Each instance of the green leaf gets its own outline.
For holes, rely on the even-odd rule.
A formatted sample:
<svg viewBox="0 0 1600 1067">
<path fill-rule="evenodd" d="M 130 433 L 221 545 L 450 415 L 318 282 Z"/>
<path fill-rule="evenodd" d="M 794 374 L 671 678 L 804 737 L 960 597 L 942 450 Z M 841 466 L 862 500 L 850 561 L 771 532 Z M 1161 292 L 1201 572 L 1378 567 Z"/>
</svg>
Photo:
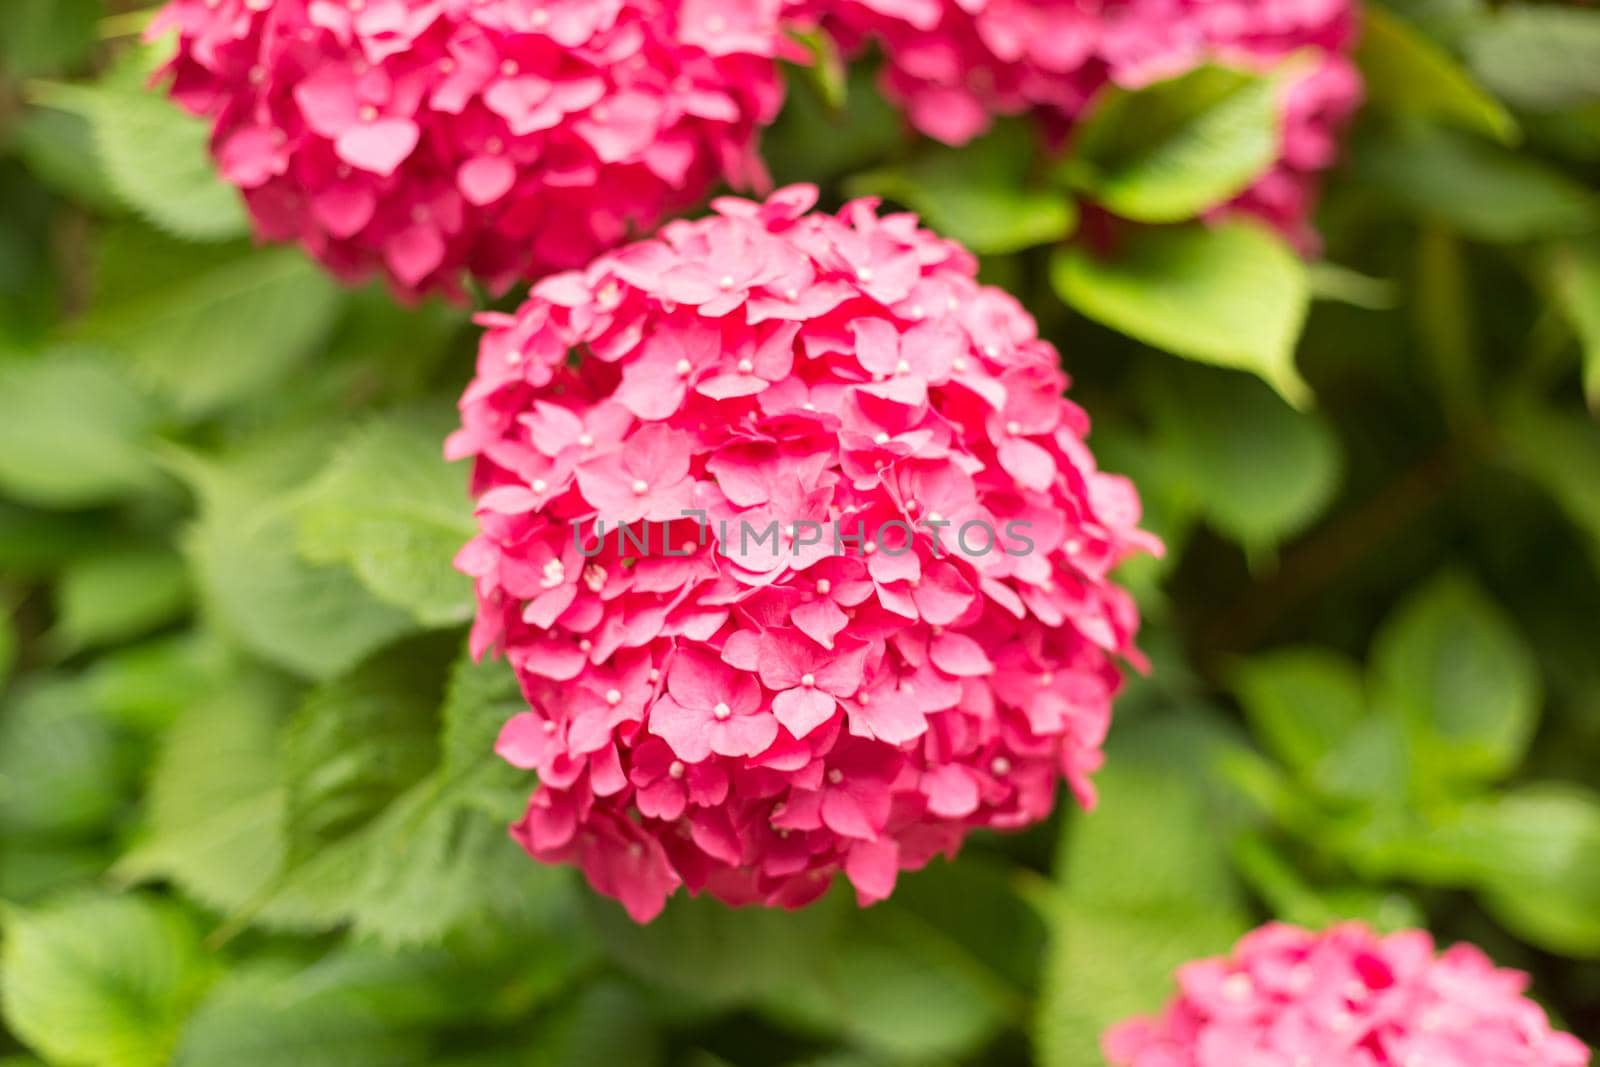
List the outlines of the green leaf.
<svg viewBox="0 0 1600 1067">
<path fill-rule="evenodd" d="M 11 694 L 0 714 L 0 830 L 49 840 L 80 839 L 103 832 L 126 801 L 125 790 L 131 776 L 116 732 L 96 715 L 83 684 L 43 675 Z"/>
<path fill-rule="evenodd" d="M 387 952 L 372 947 L 338 948 L 307 967 L 298 970 L 277 961 L 256 963 L 232 972 L 199 1007 L 184 1033 L 174 1061 L 175 1067 L 323 1067 L 420 1067 L 435 1060 L 428 1054 L 435 1025 L 482 1020 L 491 1011 L 489 978 L 499 978 L 480 963 L 440 951 Z"/>
<path fill-rule="evenodd" d="M 5 18 L 0 20 L 0 53 L 9 76 L 29 77 L 78 65 L 91 54 L 98 42 L 97 24 L 104 11 L 100 0 L 13 0 L 8 5 Z"/>
<path fill-rule="evenodd" d="M 1454 131 L 1410 122 L 1356 142 L 1355 174 L 1413 215 L 1447 225 L 1470 237 L 1489 242 L 1516 242 L 1546 238 L 1564 238 L 1600 226 L 1600 200 L 1592 190 L 1533 157 Z"/>
<path fill-rule="evenodd" d="M 787 69 L 789 88 L 785 105 L 774 126 L 762 136 L 762 153 L 779 183 L 825 181 L 871 166 L 890 155 L 905 139 L 904 124 L 897 110 L 885 100 L 866 64 L 852 63 L 849 67 L 844 109 L 833 108 L 816 89 L 811 72 L 794 66 Z"/>
<path fill-rule="evenodd" d="M 1374 875 L 1407 878 L 1430 885 L 1476 889 L 1486 908 L 1519 937 L 1562 955 L 1600 958 L 1600 794 L 1572 785 L 1551 783 L 1521 787 L 1498 796 L 1472 799 L 1382 840 L 1363 860 Z"/>
<path fill-rule="evenodd" d="M 294 715 L 285 738 L 291 861 L 295 864 L 362 826 L 435 768 L 439 753 L 438 713 L 443 694 L 444 666 L 456 641 L 432 636 L 396 645 L 363 662 L 350 672 L 316 689 Z"/>
<path fill-rule="evenodd" d="M 408 616 L 373 599 L 346 568 L 308 565 L 295 554 L 291 500 L 266 492 L 253 481 L 194 457 L 181 456 L 173 464 L 197 489 L 201 499 L 201 518 L 188 539 L 187 550 L 203 611 L 214 624 L 257 655 L 304 676 L 317 679 L 333 677 L 415 626 Z"/>
<path fill-rule="evenodd" d="M 1421 353 L 1432 376 L 1442 409 L 1455 426 L 1463 428 L 1472 425 L 1481 406 L 1482 383 L 1478 355 L 1478 318 L 1474 313 L 1467 245 L 1460 237 L 1432 221 L 1420 227 L 1416 241 L 1416 270 L 1411 309 Z"/>
<path fill-rule="evenodd" d="M 64 892 L 78 891 L 104 874 L 111 860 L 108 848 L 100 841 L 84 844 L 42 839 L 22 840 L 11 836 L 0 854 L 0 901 L 26 905 L 60 898 Z"/>
<path fill-rule="evenodd" d="M 14 620 L 7 609 L 0 608 L 0 691 L 4 691 L 17 660 L 19 641 Z"/>
<path fill-rule="evenodd" d="M 69 1067 L 159 1067 L 168 1061 L 180 1024 L 213 975 L 210 962 L 202 955 L 196 933 L 187 919 L 177 910 L 142 897 L 93 898 L 37 912 L 11 911 L 5 924 L 6 936 L 0 959 L 0 982 L 6 1023 L 21 1039 L 52 1062 Z"/>
<path fill-rule="evenodd" d="M 416 720 L 425 692 L 429 720 L 437 704 L 438 680 L 414 678 L 419 670 L 406 662 L 426 663 L 436 657 L 437 638 L 392 650 L 312 700 L 320 724 L 289 744 L 300 751 L 305 780 L 315 791 L 301 794 L 301 838 L 316 845 L 292 865 L 259 917 L 271 924 L 324 927 L 348 921 L 360 934 L 398 945 L 434 941 L 473 917 L 489 913 L 542 924 L 566 900 L 566 872 L 533 865 L 506 833 L 505 824 L 519 815 L 533 786 L 531 776 L 508 766 L 494 753 L 493 738 L 506 718 L 525 707 L 511 672 L 501 664 L 476 665 L 464 658 L 457 661 L 445 698 L 442 738 L 424 737 Z M 435 769 L 431 756 L 443 748 L 443 760 Z"/>
<path fill-rule="evenodd" d="M 506 660 L 487 658 L 477 663 L 464 654 L 453 668 L 443 709 L 441 776 L 451 789 L 459 792 L 465 800 L 502 822 L 512 822 L 520 815 L 535 784 L 533 774 L 513 767 L 498 756 L 494 748 L 505 723 L 528 707 L 515 672 Z"/>
<path fill-rule="evenodd" d="M 892 902 L 886 902 L 848 923 L 818 967 L 811 985 L 801 980 L 780 994 L 787 1012 L 805 1016 L 823 1032 L 836 1032 L 850 1044 L 899 1062 L 970 1056 L 1021 1013 L 1023 1000 L 963 946 Z"/>
<path fill-rule="evenodd" d="M 763 994 L 762 1012 L 787 1027 L 826 1036 L 881 1055 L 890 1062 L 924 1062 L 971 1053 L 1019 1017 L 1035 983 L 1045 933 L 1037 914 L 1022 900 L 1008 870 L 983 863 L 981 856 L 966 856 L 959 864 L 937 862 L 921 872 L 903 872 L 892 899 L 869 909 L 845 911 L 825 953 L 797 962 L 790 981 Z"/>
<path fill-rule="evenodd" d="M 78 557 L 115 547 L 123 535 L 122 531 L 107 523 L 103 515 L 90 512 L 70 513 L 41 511 L 0 500 L 0 570 L 13 580 L 37 581 L 49 577 Z"/>
<path fill-rule="evenodd" d="M 1278 237 L 1256 223 L 1238 220 L 1219 225 L 1145 230 L 1124 235 L 1120 247 L 1106 259 L 1080 244 L 1060 251 L 1051 264 L 1056 292 L 1069 304 L 1088 317 L 1160 349 L 1196 361 L 1255 373 L 1297 407 L 1310 402 L 1309 389 L 1294 366 L 1294 350 L 1306 315 L 1309 294 L 1304 265 Z"/>
<path fill-rule="evenodd" d="M 186 254 L 187 267 L 180 274 L 148 287 L 122 285 L 104 293 L 80 328 L 81 334 L 125 355 L 150 387 L 168 397 L 185 417 L 200 417 L 248 399 L 280 380 L 319 347 L 333 325 L 342 300 L 337 285 L 296 250 L 288 248 L 247 249 L 230 247 L 202 255 Z M 126 252 L 137 263 L 148 253 L 161 254 L 161 250 L 137 244 Z"/>
<path fill-rule="evenodd" d="M 1235 867 L 1276 918 L 1310 928 L 1323 929 L 1341 921 L 1361 920 L 1379 931 L 1390 932 L 1426 926 L 1426 919 L 1412 900 L 1401 892 L 1353 884 L 1328 887 L 1311 885 L 1304 881 L 1294 865 L 1262 835 L 1248 835 L 1240 840 L 1234 851 Z"/>
<path fill-rule="evenodd" d="M 115 192 L 128 206 L 159 227 L 186 240 L 211 241 L 241 236 L 248 226 L 239 193 L 217 175 L 208 150 L 209 131 L 207 123 L 186 113 L 146 86 L 157 59 L 150 49 L 133 49 L 106 75 L 94 84 L 48 84 L 39 89 L 41 103 L 81 115 L 91 124 L 100 161 Z"/>
<path fill-rule="evenodd" d="M 1403 806 L 1416 771 L 1404 724 L 1391 716 L 1374 714 L 1365 718 L 1353 728 L 1343 742 L 1318 765 L 1314 784 L 1324 796 L 1363 804 L 1369 807 L 1393 811 Z"/>
<path fill-rule="evenodd" d="M 1510 465 L 1550 494 L 1572 522 L 1589 539 L 1595 567 L 1600 571 L 1600 427 L 1591 420 L 1574 415 L 1521 407 L 1510 410 L 1502 421 L 1502 435 Z"/>
<path fill-rule="evenodd" d="M 662 1035 L 638 993 L 621 983 L 607 980 L 584 989 L 570 1006 L 556 1014 L 548 1031 L 540 1034 L 526 1057 L 511 1061 L 522 1067 L 615 1067 L 624 1063 L 630 1067 L 659 1067 L 665 1060 Z"/>
<path fill-rule="evenodd" d="M 285 717 L 286 691 L 266 679 L 246 676 L 188 711 L 165 732 L 150 780 L 142 837 L 116 867 L 116 875 L 130 882 L 165 878 L 211 909 L 228 915 L 253 903 L 277 875 L 285 855 L 285 790 L 281 783 L 279 736 Z"/>
<path fill-rule="evenodd" d="M 1391 280 L 1369 276 L 1348 268 L 1323 260 L 1308 265 L 1308 278 L 1314 300 L 1346 304 L 1367 310 L 1382 311 L 1397 307 L 1401 299 L 1397 284 Z"/>
<path fill-rule="evenodd" d="M 154 733 L 170 725 L 181 714 L 221 688 L 230 666 L 225 648 L 209 633 L 185 632 L 103 652 L 86 668 L 84 678 L 94 708 L 108 719 L 145 733 Z"/>
<path fill-rule="evenodd" d="M 426 1036 L 420 1029 L 372 1012 L 365 998 L 335 990 L 301 991 L 291 976 L 283 976 L 274 968 L 245 968 L 226 977 L 196 1011 L 173 1058 L 174 1067 L 208 1067 L 222 1063 L 234 1067 L 419 1067 L 428 1062 Z"/>
<path fill-rule="evenodd" d="M 1510 145 L 1518 136 L 1517 124 L 1505 107 L 1478 86 L 1446 51 L 1398 17 L 1376 4 L 1362 9 L 1363 27 L 1357 58 L 1365 79 L 1368 104 L 1374 109 L 1441 120 Z"/>
<path fill-rule="evenodd" d="M 367 826 L 326 847 L 287 873 L 268 903 L 251 917 L 269 925 L 320 929 L 348 923 L 358 936 L 395 946 L 430 943 L 492 915 L 540 924 L 568 908 L 570 882 L 566 870 L 537 865 L 508 836 L 504 819 L 487 817 L 466 791 L 455 789 L 435 776 L 424 779 L 387 807 Z"/>
<path fill-rule="evenodd" d="M 1466 42 L 1471 68 L 1486 85 L 1516 106 L 1535 111 L 1548 111 L 1588 104 L 1600 100 L 1600 12 L 1571 7 L 1517 5 L 1504 8 L 1493 17 L 1481 20 Z"/>
<path fill-rule="evenodd" d="M 855 176 L 848 184 L 853 195 L 880 195 L 899 201 L 919 213 L 931 228 L 981 254 L 1004 254 L 1065 239 L 1077 225 L 1077 211 L 1072 199 L 1056 189 L 1028 187 L 1028 175 L 1036 150 L 1036 136 L 1030 127 L 1020 122 L 1005 122 L 981 139 L 959 149 L 931 144 L 906 164 L 883 168 Z"/>
<path fill-rule="evenodd" d="M 1590 411 L 1600 411 L 1600 239 L 1591 239 L 1561 244 L 1552 249 L 1550 267 L 1556 299 L 1577 333 L 1583 350 L 1583 380 Z"/>
<path fill-rule="evenodd" d="M 1336 436 L 1323 417 L 1294 410 L 1258 381 L 1239 375 L 1182 368 L 1158 380 L 1153 398 L 1156 430 L 1162 448 L 1182 470 L 1182 488 L 1213 527 L 1251 549 L 1268 549 L 1303 531 L 1328 507 L 1339 485 L 1343 459 Z"/>
<path fill-rule="evenodd" d="M 373 422 L 355 436 L 312 484 L 297 509 L 300 550 L 313 563 L 348 565 L 377 598 L 409 611 L 424 625 L 442 626 L 469 620 L 474 605 L 470 581 L 452 567 L 455 554 L 477 533 L 466 485 L 466 467 L 447 465 L 440 445 L 454 416 L 443 417 L 418 414 L 388 416 Z"/>
<path fill-rule="evenodd" d="M 620 968 L 693 1004 L 717 1009 L 795 996 L 795 975 L 816 975 L 825 955 L 841 943 L 838 933 L 852 905 L 836 894 L 793 914 L 758 908 L 732 909 L 708 897 L 673 896 L 660 916 L 647 925 L 635 924 L 616 903 L 586 892 L 582 898 L 586 920 L 602 947 Z"/>
<path fill-rule="evenodd" d="M 1414 780 L 1420 785 L 1479 784 L 1505 776 L 1517 767 L 1531 739 L 1540 704 L 1540 679 L 1533 657 L 1504 615 L 1477 587 L 1460 577 L 1444 576 L 1412 596 L 1385 624 L 1373 646 L 1373 695 L 1377 708 L 1404 721 L 1411 742 Z"/>
<path fill-rule="evenodd" d="M 1070 184 L 1114 213 L 1137 221 L 1161 223 L 1192 219 L 1242 193 L 1272 165 L 1279 151 L 1279 84 L 1277 79 L 1210 64 L 1136 90 L 1108 87 L 1080 126 L 1062 171 Z"/>
<path fill-rule="evenodd" d="M 1307 783 L 1315 782 L 1317 769 L 1328 754 L 1338 748 L 1365 717 L 1367 712 L 1359 668 L 1345 657 L 1327 650 L 1309 647 L 1272 652 L 1245 660 L 1234 673 L 1234 685 L 1253 731 L 1266 747 Z"/>
<path fill-rule="evenodd" d="M 841 111 L 849 104 L 849 68 L 834 37 L 817 29 L 802 30 L 791 27 L 788 35 L 810 55 L 807 61 L 797 69 L 797 75 L 804 78 L 818 99 L 827 110 L 836 113 Z"/>
<path fill-rule="evenodd" d="M 60 351 L 28 362 L 0 362 L 0 490 L 27 502 L 46 507 L 76 507 L 103 503 L 143 492 L 158 484 L 160 476 L 146 449 L 156 418 L 149 400 L 111 364 L 86 353 Z"/>
<path fill-rule="evenodd" d="M 31 172 L 42 184 L 99 213 L 113 215 L 121 212 L 121 204 L 98 165 L 91 124 L 82 116 L 69 112 L 38 108 L 27 111 L 16 124 L 12 132 L 15 151 Z"/>
<path fill-rule="evenodd" d="M 1483 867 L 1475 878 L 1486 909 L 1520 936 L 1555 953 L 1600 959 L 1600 794 L 1570 786 L 1542 785 L 1526 787 L 1506 794 L 1482 808 L 1468 808 L 1457 831 L 1469 834 L 1468 844 Z"/>
<path fill-rule="evenodd" d="M 67 568 L 57 589 L 58 635 L 71 650 L 112 643 L 140 635 L 179 617 L 189 605 L 188 577 L 182 560 L 176 553 L 164 548 L 129 548 L 118 552 L 88 557 Z"/>
<path fill-rule="evenodd" d="M 1060 888 L 1042 903 L 1051 936 L 1033 1036 L 1041 1067 L 1077 1067 L 1100 1062 L 1099 1039 L 1109 1025 L 1133 1015 L 1156 1012 L 1171 994 L 1173 970 L 1180 964 L 1226 951 L 1248 924 L 1231 874 L 1215 801 L 1205 790 L 1204 774 L 1228 744 L 1207 718 L 1170 716 L 1115 733 L 1104 769 L 1095 778 L 1101 801 L 1093 815 L 1072 819 L 1061 860 Z"/>
<path fill-rule="evenodd" d="M 1240 912 L 1201 909 L 1140 912 L 1067 900 L 1051 902 L 1047 918 L 1055 932 L 1040 998 L 1040 1012 L 1033 1031 L 1039 1067 L 1079 1067 L 1103 1063 L 1099 1040 L 1111 1025 L 1134 1017 L 1156 1015 L 1176 990 L 1172 977 L 1180 965 L 1226 952 L 1247 927 Z"/>
</svg>

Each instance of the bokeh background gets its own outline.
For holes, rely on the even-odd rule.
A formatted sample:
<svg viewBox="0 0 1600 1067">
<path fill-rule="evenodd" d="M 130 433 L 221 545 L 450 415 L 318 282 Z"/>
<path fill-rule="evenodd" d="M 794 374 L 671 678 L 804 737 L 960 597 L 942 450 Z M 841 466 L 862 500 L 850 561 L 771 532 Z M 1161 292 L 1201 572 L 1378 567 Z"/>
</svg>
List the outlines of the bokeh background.
<svg viewBox="0 0 1600 1067">
<path fill-rule="evenodd" d="M 780 180 L 820 180 L 827 201 L 880 192 L 983 251 L 985 275 L 1019 295 L 1062 352 L 1104 466 L 1135 476 L 1169 555 L 1128 568 L 1148 621 L 1141 642 L 1155 665 L 1120 698 L 1097 814 L 1066 810 L 1027 834 L 974 837 L 958 861 L 906 876 L 890 902 L 860 912 L 845 891 L 802 913 L 742 912 L 683 898 L 643 929 L 567 872 L 532 865 L 504 833 L 532 784 L 492 756 L 493 737 L 520 700 L 506 667 L 463 656 L 471 589 L 449 562 L 473 528 L 464 475 L 438 455 L 475 345 L 467 310 L 338 288 L 295 249 L 254 247 L 236 197 L 207 168 L 203 129 L 144 87 L 156 57 L 137 41 L 142 15 L 110 0 L 6 0 L 0 15 L 0 686 L 0 1063 L 7 1067 L 321 1067 L 676 1064 L 692 1067 L 1093 1066 L 1105 1024 L 1161 1005 L 1175 963 L 1220 950 L 1261 919 L 1426 927 L 1532 973 L 1534 994 L 1591 1044 L 1600 1028 L 1600 423 L 1600 290 L 1600 10 L 1574 5 L 1407 0 L 1369 7 L 1360 59 L 1370 95 L 1320 212 L 1326 253 L 1310 264 L 1191 228 L 1159 232 L 1136 258 L 1066 263 L 1055 247 L 1074 222 L 1011 127 L 955 154 L 912 138 L 874 90 L 871 72 L 792 72 L 791 100 L 765 151 Z M 1309 395 L 1277 393 L 1294 337 Z M 1212 366 L 1220 336 L 1242 370 Z"/>
</svg>

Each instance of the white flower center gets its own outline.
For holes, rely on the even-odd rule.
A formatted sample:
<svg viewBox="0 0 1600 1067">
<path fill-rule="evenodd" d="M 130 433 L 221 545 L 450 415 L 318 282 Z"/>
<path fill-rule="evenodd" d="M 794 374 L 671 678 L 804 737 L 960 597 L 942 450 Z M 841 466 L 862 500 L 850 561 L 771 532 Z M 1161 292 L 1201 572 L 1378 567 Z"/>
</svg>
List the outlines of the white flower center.
<svg viewBox="0 0 1600 1067">
<path fill-rule="evenodd" d="M 715 719 L 719 721 L 725 721 L 731 717 L 731 709 L 727 703 L 723 702 L 719 702 L 712 708 L 712 713 Z"/>
</svg>

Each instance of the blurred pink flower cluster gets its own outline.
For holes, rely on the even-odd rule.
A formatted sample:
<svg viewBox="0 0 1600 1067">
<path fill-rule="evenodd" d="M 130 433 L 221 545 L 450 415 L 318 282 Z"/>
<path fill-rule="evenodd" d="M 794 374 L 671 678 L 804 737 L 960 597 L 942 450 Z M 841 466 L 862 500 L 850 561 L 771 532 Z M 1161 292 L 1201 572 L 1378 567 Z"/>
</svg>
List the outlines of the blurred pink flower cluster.
<svg viewBox="0 0 1600 1067">
<path fill-rule="evenodd" d="M 457 292 L 464 271 L 495 289 L 583 263 L 625 239 L 648 233 L 668 214 L 695 203 L 723 178 L 738 186 L 761 186 L 766 177 L 755 147 L 757 131 L 775 117 L 781 102 L 779 0 L 513 0 L 171 0 L 152 24 L 152 35 L 178 32 L 178 51 L 169 68 L 175 100 L 214 123 L 213 146 L 225 179 L 241 188 L 262 237 L 298 241 L 346 280 L 384 271 L 401 293 Z"/>
<path fill-rule="evenodd" d="M 843 870 L 864 902 L 887 896 L 899 872 L 954 850 L 973 827 L 1022 827 L 1048 814 L 1062 776 L 1086 804 L 1119 680 L 1115 657 L 1133 655 L 1136 607 L 1107 575 L 1129 553 L 1159 547 L 1137 528 L 1140 501 L 1128 481 L 1099 472 L 1084 442 L 1088 419 L 1067 399 L 1058 355 L 1013 298 L 975 281 L 975 259 L 905 215 L 878 217 L 873 202 L 852 202 L 836 216 L 811 213 L 817 190 L 797 185 L 760 203 L 724 198 L 715 212 L 540 283 L 515 315 L 493 315 L 448 453 L 474 459 L 480 533 L 457 559 L 479 592 L 474 650 L 503 649 L 518 673 L 531 708 L 505 725 L 498 750 L 542 782 L 515 834 L 537 859 L 580 864 L 596 888 L 648 920 L 680 885 L 736 903 L 802 906 Z M 1000 529 L 1020 531 L 1015 544 L 995 545 Z"/>
<path fill-rule="evenodd" d="M 1308 69 L 1286 82 L 1282 103 L 1282 150 L 1276 165 L 1230 207 L 1260 216 L 1307 248 L 1316 244 L 1307 220 L 1314 206 L 1318 174 L 1336 161 L 1337 136 L 1361 97 L 1361 80 L 1349 55 L 1357 29 L 1354 0 L 802 0 L 801 9 L 818 18 L 852 50 L 875 42 L 886 52 L 885 89 L 903 104 L 916 128 L 950 144 L 962 144 L 986 130 L 995 115 L 1038 114 L 1056 136 L 1065 134 L 1108 83 L 1132 89 L 1185 72 L 1208 60 L 1264 71 L 1300 52 Z"/>
<path fill-rule="evenodd" d="M 1230 957 L 1190 963 L 1179 971 L 1180 994 L 1158 1018 L 1124 1023 L 1107 1034 L 1104 1051 L 1117 1067 L 1585 1067 L 1590 1052 L 1573 1036 L 1552 1030 L 1544 1010 L 1526 997 L 1527 975 L 1498 968 L 1475 946 L 1457 945 L 1436 956 L 1431 935 L 1419 930 L 1379 936 L 1358 924 L 1343 925 L 1321 935 L 1274 923 L 1245 936 Z"/>
</svg>

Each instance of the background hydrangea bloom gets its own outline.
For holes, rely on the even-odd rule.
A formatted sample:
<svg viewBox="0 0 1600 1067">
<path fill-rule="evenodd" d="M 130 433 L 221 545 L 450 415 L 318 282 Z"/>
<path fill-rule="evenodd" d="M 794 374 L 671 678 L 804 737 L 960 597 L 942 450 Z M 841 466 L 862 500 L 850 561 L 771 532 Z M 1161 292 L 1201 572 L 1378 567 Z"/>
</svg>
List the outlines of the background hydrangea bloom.
<svg viewBox="0 0 1600 1067">
<path fill-rule="evenodd" d="M 1189 963 L 1178 972 L 1180 994 L 1158 1018 L 1129 1021 L 1112 1030 L 1105 1039 L 1106 1056 L 1118 1067 L 1471 1067 L 1582 1067 L 1589 1062 L 1589 1051 L 1572 1035 L 1553 1031 L 1542 1008 L 1524 996 L 1527 975 L 1497 968 L 1479 949 L 1461 943 L 1436 956 L 1431 935 L 1419 930 L 1379 937 L 1358 923 L 1341 926 L 1321 935 L 1274 923 L 1245 936 L 1230 957 Z"/>
<path fill-rule="evenodd" d="M 1129 552 L 1155 547 L 1137 528 L 1140 502 L 1128 481 L 1096 471 L 1083 412 L 1065 399 L 1057 355 L 1014 299 L 976 282 L 974 257 L 903 215 L 881 217 L 863 200 L 835 215 L 809 214 L 817 190 L 794 186 L 761 203 L 722 199 L 713 218 L 669 224 L 660 235 L 538 284 L 516 315 L 492 315 L 449 455 L 474 458 L 481 533 L 458 558 L 479 591 L 473 650 L 505 649 L 531 707 L 504 727 L 500 753 L 542 780 L 516 836 L 537 859 L 581 864 L 592 883 L 645 921 L 680 884 L 734 902 L 797 906 L 816 898 L 842 868 L 864 902 L 887 896 L 899 871 L 955 849 L 972 827 L 1020 827 L 1047 815 L 1062 775 L 1086 804 L 1119 677 L 1114 657 L 1133 655 L 1134 603 L 1107 575 Z M 1017 522 L 1034 544 L 1024 555 L 983 548 L 985 534 Z M 594 533 L 594 520 L 636 522 L 650 538 L 646 551 Z M 782 528 L 777 549 L 744 536 L 775 521 Z M 834 521 L 848 537 L 865 529 L 871 549 L 833 542 Z M 688 508 L 707 513 L 707 528 L 680 516 Z"/>
<path fill-rule="evenodd" d="M 905 104 L 912 124 L 930 136 L 959 145 L 985 131 L 994 116 L 1039 112 L 1057 132 L 1075 120 L 1107 83 L 1133 89 L 1184 72 L 1209 59 L 1264 70 L 1299 52 L 1308 58 L 1308 70 L 1285 85 L 1281 152 L 1277 165 L 1232 205 L 1262 217 L 1303 244 L 1314 243 L 1305 221 L 1314 204 L 1317 174 L 1335 162 L 1337 134 L 1360 100 L 1361 81 L 1349 54 L 1355 38 L 1355 9 L 1349 0 L 905 0 L 822 0 L 810 7 L 850 45 L 878 42 L 886 53 L 885 85 L 891 96 Z"/>
<path fill-rule="evenodd" d="M 272 240 L 298 240 L 342 277 L 358 278 L 381 268 L 402 292 L 455 289 L 464 270 L 500 290 L 516 280 L 578 265 L 705 195 L 720 178 L 741 186 L 762 185 L 765 172 L 755 150 L 756 133 L 780 108 L 778 0 L 172 0 L 153 23 L 152 33 L 178 30 L 178 52 L 170 67 L 173 97 L 187 109 L 214 120 L 213 147 L 223 175 L 243 191 L 260 234 Z"/>
</svg>

